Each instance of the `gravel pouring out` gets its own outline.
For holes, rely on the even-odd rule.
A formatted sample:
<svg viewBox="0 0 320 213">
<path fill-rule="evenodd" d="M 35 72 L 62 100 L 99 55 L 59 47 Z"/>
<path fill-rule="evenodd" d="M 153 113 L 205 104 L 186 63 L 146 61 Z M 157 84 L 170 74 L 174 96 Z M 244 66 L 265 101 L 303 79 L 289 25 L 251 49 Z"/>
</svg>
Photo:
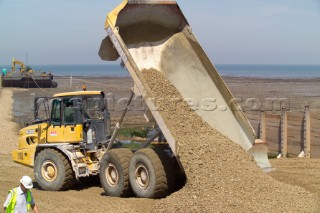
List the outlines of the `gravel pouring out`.
<svg viewBox="0 0 320 213">
<path fill-rule="evenodd" d="M 179 151 L 179 158 L 185 170 L 188 179 L 185 187 L 179 191 L 174 193 L 168 197 L 157 202 L 153 209 L 156 213 L 160 211 L 167 212 L 320 212 L 319 199 L 314 195 L 304 189 L 279 182 L 265 174 L 261 170 L 247 153 L 239 146 L 226 137 L 222 135 L 207 124 L 192 110 L 186 102 L 182 101 L 182 97 L 173 85 L 167 80 L 163 76 L 159 71 L 152 69 L 148 70 L 143 70 L 143 76 L 151 90 L 153 98 L 157 100 L 156 104 L 159 110 L 175 139 L 178 145 Z"/>
</svg>

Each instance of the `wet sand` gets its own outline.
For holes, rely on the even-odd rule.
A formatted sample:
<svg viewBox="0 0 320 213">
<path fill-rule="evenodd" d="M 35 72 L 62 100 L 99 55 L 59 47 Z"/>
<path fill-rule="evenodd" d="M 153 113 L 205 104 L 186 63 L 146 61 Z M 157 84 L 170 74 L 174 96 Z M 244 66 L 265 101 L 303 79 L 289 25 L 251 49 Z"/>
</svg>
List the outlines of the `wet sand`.
<svg viewBox="0 0 320 213">
<path fill-rule="evenodd" d="M 280 111 L 280 107 L 279 103 L 271 104 L 270 99 L 275 99 L 282 100 L 284 105 L 289 111 L 296 112 L 302 112 L 305 106 L 310 106 L 311 110 L 316 110 L 320 109 L 320 78 L 302 79 L 284 79 L 260 78 L 238 77 L 223 77 L 229 89 L 247 115 L 254 115 L 261 111 L 276 112 Z M 119 117 L 122 105 L 117 104 L 123 98 L 128 98 L 130 95 L 130 89 L 134 86 L 131 78 L 104 77 L 102 78 L 87 78 L 73 77 L 71 81 L 69 77 L 60 77 L 55 79 L 58 83 L 58 88 L 34 89 L 22 89 L 14 91 L 14 114 L 18 116 L 22 116 L 30 115 L 31 108 L 33 104 L 33 100 L 35 96 L 51 96 L 55 93 L 81 90 L 84 83 L 87 87 L 87 90 L 103 90 L 109 102 L 109 109 L 115 115 L 112 117 Z M 136 106 L 129 112 L 129 116 L 141 116 L 144 112 L 139 99 L 135 103 Z M 112 96 L 117 101 L 113 101 Z"/>
<path fill-rule="evenodd" d="M 320 105 L 320 78 L 291 79 L 271 78 L 223 77 L 228 87 L 245 113 L 259 137 L 259 129 L 260 115 L 262 111 L 268 113 L 267 126 L 267 136 L 266 140 L 269 144 L 269 150 L 271 154 L 276 156 L 279 150 L 280 132 L 279 133 L 281 108 L 285 108 L 289 113 L 288 120 L 289 125 L 288 130 L 289 156 L 295 157 L 299 155 L 303 138 L 303 113 L 306 105 L 310 107 L 312 118 L 311 124 L 312 128 L 311 135 L 312 155 L 320 159 L 320 142 L 318 142 L 320 137 Z M 94 78 L 87 78 L 73 77 L 72 79 L 59 77 L 55 79 L 59 84 L 58 88 L 48 89 L 19 89 L 13 92 L 14 104 L 13 109 L 15 117 L 15 121 L 22 126 L 33 117 L 33 101 L 35 96 L 51 96 L 56 93 L 63 92 L 81 90 L 83 84 L 86 84 L 88 90 L 103 90 L 108 100 L 108 106 L 111 113 L 112 123 L 115 124 L 121 115 L 122 110 L 126 99 L 130 96 L 130 90 L 133 85 L 131 78 L 118 78 L 114 77 Z M 146 122 L 143 116 L 146 110 L 146 108 L 141 98 L 137 98 L 133 102 L 124 122 L 124 126 L 145 126 Z"/>
</svg>

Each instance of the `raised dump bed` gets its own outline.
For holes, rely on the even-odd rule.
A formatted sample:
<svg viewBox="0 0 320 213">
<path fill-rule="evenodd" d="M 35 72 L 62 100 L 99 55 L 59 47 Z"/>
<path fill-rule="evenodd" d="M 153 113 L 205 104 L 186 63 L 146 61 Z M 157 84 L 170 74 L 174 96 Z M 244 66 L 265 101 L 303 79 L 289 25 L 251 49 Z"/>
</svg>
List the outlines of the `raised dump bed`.
<svg viewBox="0 0 320 213">
<path fill-rule="evenodd" d="M 179 7 L 175 1 L 130 1 L 126 0 L 108 15 L 105 26 L 108 35 L 102 42 L 99 54 L 103 60 L 114 61 L 120 57 L 135 83 L 138 93 L 142 95 L 175 155 L 179 157 L 179 146 L 173 136 L 170 128 L 157 109 L 156 100 L 151 98 L 151 91 L 147 81 L 142 75 L 142 71 L 152 69 L 162 73 L 189 104 L 204 121 L 239 145 L 253 156 L 261 168 L 266 169 L 271 168 L 267 155 L 267 145 L 256 138 L 256 134 L 244 114 L 238 106 L 234 98 L 222 79 L 193 34 L 191 28 Z"/>
</svg>

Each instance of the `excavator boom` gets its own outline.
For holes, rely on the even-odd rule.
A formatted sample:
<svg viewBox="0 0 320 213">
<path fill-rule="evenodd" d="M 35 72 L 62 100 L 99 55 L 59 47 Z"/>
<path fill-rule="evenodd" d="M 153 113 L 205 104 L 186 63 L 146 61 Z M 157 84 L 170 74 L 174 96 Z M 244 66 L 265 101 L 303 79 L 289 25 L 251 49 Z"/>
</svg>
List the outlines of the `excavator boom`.
<svg viewBox="0 0 320 213">
<path fill-rule="evenodd" d="M 17 69 L 15 68 L 17 64 L 18 65 L 19 65 L 21 69 L 21 71 L 24 71 L 26 68 L 23 62 L 20 61 L 15 59 L 16 58 L 13 58 L 12 63 L 12 71 L 15 71 Z"/>
</svg>

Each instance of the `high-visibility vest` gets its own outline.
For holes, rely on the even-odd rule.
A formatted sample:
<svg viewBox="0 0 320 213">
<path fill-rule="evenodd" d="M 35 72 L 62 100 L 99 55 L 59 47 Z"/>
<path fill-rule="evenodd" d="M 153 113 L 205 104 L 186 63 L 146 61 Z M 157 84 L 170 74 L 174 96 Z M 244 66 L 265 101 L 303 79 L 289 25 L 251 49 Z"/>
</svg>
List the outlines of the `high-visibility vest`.
<svg viewBox="0 0 320 213">
<path fill-rule="evenodd" d="M 15 189 L 9 191 L 8 193 L 11 193 L 11 199 L 9 204 L 6 209 L 6 213 L 14 213 L 15 205 L 16 205 L 17 195 L 17 188 L 13 188 Z M 31 193 L 29 189 L 27 192 L 27 200 L 26 198 L 27 204 L 27 211 L 28 213 L 30 212 L 30 208 L 31 204 L 30 206 L 31 201 L 32 197 L 31 199 Z"/>
</svg>

